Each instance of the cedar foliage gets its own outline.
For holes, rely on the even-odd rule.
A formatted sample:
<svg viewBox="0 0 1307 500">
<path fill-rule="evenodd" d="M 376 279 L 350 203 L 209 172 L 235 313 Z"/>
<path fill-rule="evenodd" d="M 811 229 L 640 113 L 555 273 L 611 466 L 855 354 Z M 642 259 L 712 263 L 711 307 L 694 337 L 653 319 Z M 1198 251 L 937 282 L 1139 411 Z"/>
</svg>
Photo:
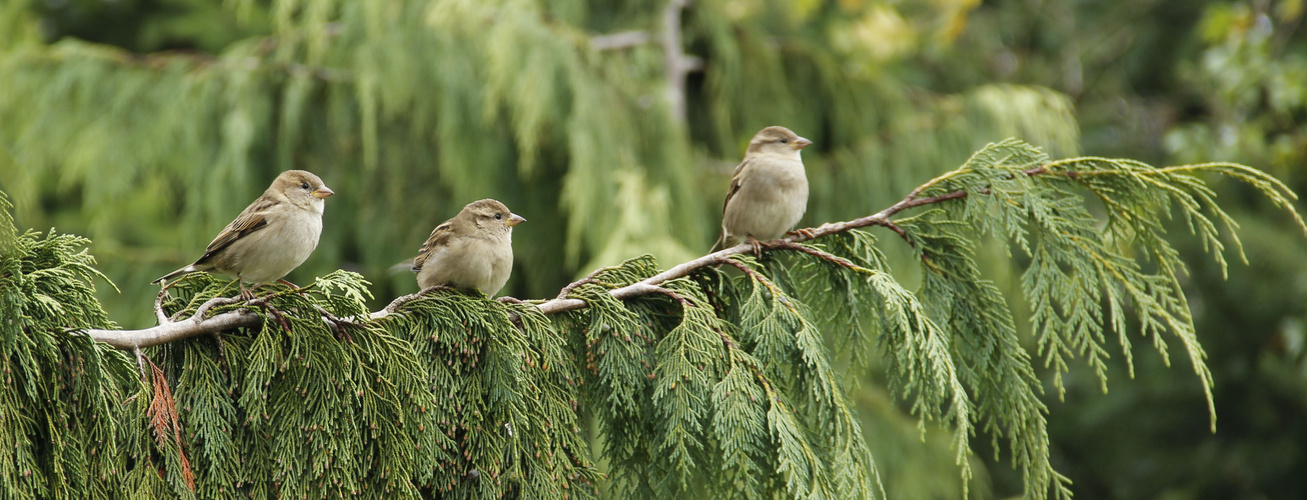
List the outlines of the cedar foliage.
<svg viewBox="0 0 1307 500">
<path fill-rule="evenodd" d="M 0 486 L 19 497 L 70 498 L 91 490 L 108 496 L 208 498 L 271 497 L 614 497 L 880 498 L 886 495 L 835 364 L 847 354 L 853 371 L 874 355 L 889 363 L 892 389 L 920 420 L 948 423 L 963 478 L 978 432 L 1003 443 L 1031 498 L 1071 497 L 1071 486 L 1053 467 L 1035 356 L 1059 373 L 1079 358 L 1107 381 L 1100 365 L 1112 333 L 1128 360 L 1136 332 L 1164 355 L 1178 341 L 1210 399 L 1210 379 L 1176 275 L 1185 267 L 1160 229 L 1161 221 L 1178 214 L 1221 264 L 1226 242 L 1238 243 L 1234 225 L 1196 174 L 1219 173 L 1251 185 L 1306 227 L 1290 203 L 1295 196 L 1271 176 L 1238 164 L 1211 164 L 1156 168 L 1129 160 L 1078 158 L 1054 161 L 1027 144 L 1010 139 L 978 151 L 966 164 L 923 185 L 903 203 L 921 208 L 890 221 L 916 253 L 923 279 L 916 291 L 897 280 L 869 231 L 854 229 L 805 243 L 812 252 L 768 252 L 662 283 L 663 292 L 618 302 L 606 291 L 658 274 L 660 265 L 648 255 L 600 270 L 568 293 L 588 307 L 545 317 L 528 304 L 504 305 L 472 292 L 442 291 L 397 304 L 390 314 L 367 320 L 368 282 L 344 270 L 320 277 L 302 294 L 277 286 L 262 288 L 278 315 L 256 307 L 262 327 L 178 341 L 144 350 L 138 371 L 124 354 L 70 330 L 112 327 L 91 292 L 97 273 L 80 237 L 30 232 L 12 237 L 0 265 L 7 318 L 3 340 L 7 392 L 0 406 L 9 440 L 0 451 Z M 1019 342 L 1007 299 L 976 267 L 975 248 L 986 238 L 1004 239 L 1025 263 L 1023 298 L 1030 304 L 1038 347 L 1033 356 Z M 234 294 L 233 282 L 195 273 L 172 285 L 161 304 L 165 315 L 188 316 L 209 298 Z M 345 321 L 326 323 L 313 306 L 325 309 Z M 1085 199 L 1096 200 L 1103 216 L 1094 217 Z M 214 306 L 212 313 L 247 305 Z"/>
<path fill-rule="evenodd" d="M 1069 98 L 1044 88 L 1003 84 L 934 92 L 895 76 L 897 58 L 877 59 L 832 42 L 863 32 L 849 18 L 879 18 L 880 1 L 790 12 L 769 2 L 695 2 L 682 13 L 682 49 L 704 63 L 686 82 L 689 116 L 678 121 L 667 108 L 664 50 L 656 42 L 603 51 L 591 45 L 598 36 L 639 29 L 657 38 L 666 2 L 553 2 L 533 0 L 405 0 L 379 4 L 329 0 L 225 1 L 231 11 L 267 33 L 233 40 L 216 53 L 177 51 L 138 53 L 69 37 L 45 45 L 17 30 L 0 36 L 0 184 L 15 199 L 18 218 L 34 227 L 58 227 L 95 237 L 103 269 L 124 291 L 99 297 L 120 323 L 144 327 L 153 319 L 136 305 L 154 295 L 148 281 L 182 265 L 283 169 L 313 170 L 339 193 L 327 202 L 328 227 L 314 256 L 288 279 L 298 284 L 342 266 L 360 271 L 387 297 L 412 291 L 411 279 L 384 278 L 388 267 L 412 254 L 434 226 L 474 199 L 495 197 L 532 221 L 516 230 L 531 245 L 517 248 L 519 265 L 505 293 L 540 297 L 588 271 L 647 252 L 666 262 L 687 260 L 714 240 L 724 186 L 749 137 L 764 126 L 784 124 L 820 145 L 804 152 L 813 190 L 810 221 L 832 220 L 878 209 L 987 143 L 1014 135 L 1062 156 L 1076 154 L 1077 129 Z M 14 0 L 7 20 L 20 25 L 29 0 Z M 929 11 L 920 23 L 934 25 Z"/>
</svg>

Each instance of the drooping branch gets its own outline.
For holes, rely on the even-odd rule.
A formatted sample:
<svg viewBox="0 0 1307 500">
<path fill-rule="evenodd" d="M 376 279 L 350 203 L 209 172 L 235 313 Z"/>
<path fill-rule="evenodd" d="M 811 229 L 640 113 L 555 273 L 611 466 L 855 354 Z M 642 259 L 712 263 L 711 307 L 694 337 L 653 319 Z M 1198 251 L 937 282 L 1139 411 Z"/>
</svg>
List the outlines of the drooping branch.
<svg viewBox="0 0 1307 500">
<path fill-rule="evenodd" d="M 121 349 L 130 350 L 158 345 L 177 340 L 239 328 L 255 328 L 263 321 L 259 315 L 247 309 L 229 311 L 207 318 L 202 317 L 214 305 L 236 303 L 235 299 L 215 298 L 204 304 L 189 318 L 177 321 L 165 318 L 157 302 L 155 311 L 162 320 L 159 326 L 140 330 L 86 330 L 87 335 Z M 783 238 L 763 243 L 760 248 L 800 251 L 846 267 L 853 265 L 838 257 L 802 247 L 798 243 L 871 226 L 883 226 L 893 231 L 909 243 L 914 243 L 890 218 L 908 209 L 964 198 L 969 195 L 969 191 L 959 190 L 933 196 L 921 197 L 923 191 L 949 178 L 958 171 L 954 171 L 940 176 L 918 187 L 897 203 L 877 213 L 848 221 L 825 223 L 817 227 L 798 230 Z M 747 242 L 682 263 L 639 282 L 610 290 L 609 294 L 620 301 L 654 293 L 678 297 L 660 286 L 668 281 L 688 276 L 701 268 L 723 264 L 736 265 L 731 256 L 753 252 L 753 247 Z M 571 291 L 593 278 L 593 274 L 567 285 L 557 297 L 533 304 L 542 314 L 552 314 L 585 308 L 589 304 L 583 300 L 569 297 Z M 382 310 L 371 314 L 370 320 L 380 319 L 395 313 L 403 304 L 421 297 L 423 292 L 398 297 Z M 1071 175 L 1077 173 L 1052 170 L 1049 165 L 1024 171 L 1023 175 Z M 346 321 L 365 321 L 369 319 L 350 320 L 324 316 L 324 322 L 333 325 Z M 253 306 L 260 305 L 260 298 L 246 303 Z M 988 194 L 987 190 L 978 190 L 975 194 Z M 1077 175 L 1091 174 L 1083 171 Z"/>
</svg>

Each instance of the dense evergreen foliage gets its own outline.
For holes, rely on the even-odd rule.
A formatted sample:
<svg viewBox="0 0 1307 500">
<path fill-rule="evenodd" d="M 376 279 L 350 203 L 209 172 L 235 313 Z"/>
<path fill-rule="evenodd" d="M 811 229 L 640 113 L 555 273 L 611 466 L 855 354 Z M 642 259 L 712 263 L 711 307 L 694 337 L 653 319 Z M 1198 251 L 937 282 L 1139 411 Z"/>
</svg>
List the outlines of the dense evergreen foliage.
<svg viewBox="0 0 1307 500">
<path fill-rule="evenodd" d="M 221 298 L 234 293 L 235 283 L 196 273 L 164 288 L 155 307 L 161 323 L 200 321 L 234 310 L 258 310 L 261 321 L 213 335 L 135 343 L 139 376 L 121 351 L 89 340 L 117 336 L 91 293 L 97 275 L 79 237 L 24 233 L 3 257 L 4 289 L 18 328 L 7 328 L 5 362 L 14 396 L 3 407 L 14 446 L 3 462 L 16 466 L 0 478 L 18 496 L 75 497 L 78 492 L 211 498 L 368 496 L 591 497 L 603 490 L 618 496 L 879 498 L 885 491 L 827 344 L 876 345 L 890 372 L 890 387 L 920 420 L 947 423 L 964 482 L 970 478 L 971 437 L 978 432 L 1001 439 L 1032 498 L 1070 497 L 1070 482 L 1052 466 L 1047 416 L 1031 354 L 1022 347 L 1005 297 L 978 270 L 974 252 L 985 235 L 1007 239 L 1029 259 L 1022 287 L 1034 316 L 1037 352 L 1059 375 L 1082 356 L 1106 385 L 1107 333 L 1114 333 L 1127 360 L 1131 357 L 1130 330 L 1140 330 L 1164 356 L 1174 336 L 1203 384 L 1214 429 L 1211 377 L 1175 272 L 1184 265 L 1157 225 L 1177 209 L 1222 263 L 1217 223 L 1233 224 L 1195 173 L 1220 173 L 1246 182 L 1295 216 L 1286 187 L 1259 171 L 1229 163 L 1155 169 L 1139 162 L 1091 158 L 1053 161 L 1025 143 L 1006 141 L 981 150 L 964 165 L 917 188 L 900 203 L 866 219 L 820 228 L 811 243 L 780 243 L 794 254 L 730 255 L 748 245 L 720 252 L 717 268 L 702 265 L 672 276 L 648 256 L 598 271 L 564 290 L 559 298 L 508 305 L 454 290 L 404 297 L 377 314 L 367 311 L 368 283 L 355 273 L 332 272 L 301 291 L 278 285 L 251 302 Z M 924 279 L 915 293 L 896 280 L 866 225 L 891 227 L 916 251 Z M 1082 192 L 1106 208 L 1105 225 L 1089 213 Z M 579 298 L 585 307 L 565 313 L 549 304 Z M 848 367 L 864 370 L 866 354 L 853 349 Z M 615 291 L 639 285 L 648 293 L 618 296 Z M 607 477 L 596 467 L 596 457 L 608 463 Z"/>
<path fill-rule="evenodd" d="M 1227 161 L 1250 165 L 1305 190 L 1303 1 L 1161 0 L 1110 3 L 1058 0 L 585 2 L 425 0 L 390 2 L 149 0 L 0 1 L 0 191 L 15 203 L 0 215 L 0 315 L 6 383 L 0 402 L 0 492 L 50 497 L 131 492 L 137 496 L 442 492 L 447 496 L 532 493 L 618 496 L 664 493 L 792 496 L 804 488 L 914 498 L 1060 493 L 1067 477 L 1082 498 L 1301 497 L 1307 452 L 1287 444 L 1307 440 L 1307 254 L 1297 222 L 1281 212 L 1290 195 L 1269 177 Z M 282 169 L 313 169 L 340 193 L 328 201 L 322 246 L 290 279 L 314 288 L 269 299 L 283 319 L 254 304 L 211 304 L 205 317 L 248 311 L 258 324 L 145 349 L 141 361 L 67 331 L 154 325 L 152 278 L 185 263 Z M 895 232 L 865 226 L 693 272 L 662 285 L 669 292 L 615 300 L 601 294 L 691 258 L 713 241 L 727 179 L 750 134 L 773 123 L 787 125 L 817 143 L 803 152 L 813 190 L 805 226 L 884 210 L 936 175 L 915 200 L 968 193 L 891 215 Z M 342 323 L 414 289 L 411 276 L 386 273 L 465 202 L 488 196 L 502 199 L 531 222 L 518 227 L 512 296 L 545 298 L 594 269 L 609 269 L 569 291 L 592 306 L 555 314 L 445 293 L 397 306 L 405 314 Z M 232 294 L 227 281 L 196 276 L 179 284 L 159 306 L 182 323 L 211 297 Z M 1145 160 L 1053 159 L 1005 137 L 1019 137 L 1062 159 L 1082 153 Z M 407 403 L 441 395 L 466 407 Z M 1197 371 L 1169 369 L 1176 355 Z"/>
</svg>

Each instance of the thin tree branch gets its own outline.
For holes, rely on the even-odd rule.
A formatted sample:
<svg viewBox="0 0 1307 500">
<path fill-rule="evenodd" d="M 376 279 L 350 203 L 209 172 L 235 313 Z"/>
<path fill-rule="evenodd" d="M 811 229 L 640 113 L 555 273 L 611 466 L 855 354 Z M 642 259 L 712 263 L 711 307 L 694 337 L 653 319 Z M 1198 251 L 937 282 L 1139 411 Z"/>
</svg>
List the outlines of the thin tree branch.
<svg viewBox="0 0 1307 500">
<path fill-rule="evenodd" d="M 227 305 L 237 303 L 238 299 L 220 297 L 216 297 L 207 301 L 199 307 L 193 315 L 193 318 L 203 319 L 208 310 L 217 305 Z M 162 325 L 165 322 L 161 322 Z"/>
<path fill-rule="evenodd" d="M 202 314 L 215 305 L 233 303 L 233 298 L 214 298 L 202 305 L 192 317 L 181 321 L 163 321 L 158 326 L 141 330 L 85 330 L 93 339 L 105 342 L 119 349 L 134 350 L 205 334 L 212 334 L 237 328 L 254 328 L 261 324 L 262 318 L 252 311 L 241 309 L 227 312 L 205 319 Z M 761 247 L 800 251 L 846 267 L 853 265 L 845 259 L 796 244 L 869 226 L 882 226 L 892 230 L 911 243 L 905 231 L 893 223 L 890 218 L 908 209 L 964 198 L 969 192 L 960 190 L 923 198 L 919 194 L 947 178 L 946 174 L 916 188 L 897 203 L 877 213 L 853 220 L 830 223 L 793 232 L 787 237 L 763 243 Z M 685 298 L 661 286 L 664 282 L 688 276 L 701 268 L 725 264 L 741 268 L 747 273 L 756 272 L 730 257 L 737 254 L 751 253 L 753 249 L 749 243 L 742 243 L 680 264 L 639 282 L 609 290 L 609 295 L 621 301 L 653 293 L 664 294 L 684 303 Z M 588 307 L 587 301 L 566 296 L 578 286 L 593 280 L 593 274 L 567 285 L 557 297 L 533 304 L 543 314 L 554 314 Z M 371 314 L 369 320 L 377 320 L 396 313 L 403 304 L 422 297 L 428 290 L 399 297 L 382 310 Z M 1070 175 L 1041 167 L 1021 172 L 1031 176 L 1045 174 Z M 352 318 L 337 318 L 324 316 L 324 321 L 337 324 L 360 320 Z M 673 4 L 684 5 L 685 0 L 674 0 Z M 260 305 L 251 300 L 250 305 Z"/>
<path fill-rule="evenodd" d="M 162 289 L 157 295 L 154 304 L 154 308 L 157 320 L 159 324 L 163 324 L 169 321 L 168 316 L 164 313 L 162 303 L 162 301 L 166 295 Z"/>
<path fill-rule="evenodd" d="M 585 277 L 566 286 L 559 293 L 556 298 L 561 299 L 567 298 L 576 288 L 587 283 L 593 282 L 596 276 L 603 271 L 617 269 L 613 266 L 605 266 L 592 272 Z"/>
<path fill-rule="evenodd" d="M 687 57 L 682 48 L 681 40 L 682 31 L 681 18 L 682 12 L 688 4 L 690 0 L 670 0 L 663 11 L 663 24 L 659 39 L 663 50 L 667 83 L 667 98 L 674 118 L 680 123 L 684 123 L 687 115 L 685 97 L 686 76 L 693 64 Z"/>
<path fill-rule="evenodd" d="M 862 272 L 868 272 L 870 271 L 846 259 L 812 247 L 801 245 L 797 243 L 782 240 L 774 244 L 773 248 L 786 249 L 800 252 L 817 257 L 842 267 Z"/>
<path fill-rule="evenodd" d="M 601 51 L 610 50 L 619 50 L 646 44 L 651 42 L 652 38 L 648 31 L 641 30 L 633 30 L 596 36 L 590 39 L 590 44 L 593 49 Z"/>
</svg>

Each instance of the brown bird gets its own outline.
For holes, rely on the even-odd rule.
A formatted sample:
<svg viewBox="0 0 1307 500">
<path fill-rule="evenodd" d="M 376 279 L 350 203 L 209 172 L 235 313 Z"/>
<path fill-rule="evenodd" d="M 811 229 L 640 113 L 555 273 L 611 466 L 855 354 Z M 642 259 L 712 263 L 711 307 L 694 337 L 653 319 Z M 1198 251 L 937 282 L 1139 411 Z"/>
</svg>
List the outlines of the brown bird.
<svg viewBox="0 0 1307 500">
<path fill-rule="evenodd" d="M 195 262 L 155 280 L 156 284 L 188 272 L 216 272 L 235 276 L 238 280 L 242 296 L 251 297 L 244 287 L 244 282 L 260 284 L 279 280 L 304 262 L 317 246 L 321 232 L 325 198 L 334 194 L 317 175 L 303 170 L 289 170 L 280 174 L 266 191 L 226 226 L 206 248 L 206 252 Z"/>
<path fill-rule="evenodd" d="M 723 233 L 717 244 L 723 247 L 735 240 L 749 242 L 757 254 L 760 250 L 760 242 L 779 238 L 797 223 L 805 212 L 808 195 L 808 183 L 799 151 L 813 143 L 782 126 L 771 126 L 761 130 L 751 140 L 743 160 L 736 168 L 723 207 Z"/>
<path fill-rule="evenodd" d="M 513 213 L 501 202 L 491 199 L 483 199 L 467 205 L 454 217 L 436 227 L 421 248 L 412 265 L 412 270 L 417 273 L 417 283 L 424 289 L 436 286 L 447 286 L 457 288 L 476 288 L 492 297 L 502 288 L 510 276 L 513 259 L 511 239 L 512 227 L 527 220 Z"/>
</svg>

